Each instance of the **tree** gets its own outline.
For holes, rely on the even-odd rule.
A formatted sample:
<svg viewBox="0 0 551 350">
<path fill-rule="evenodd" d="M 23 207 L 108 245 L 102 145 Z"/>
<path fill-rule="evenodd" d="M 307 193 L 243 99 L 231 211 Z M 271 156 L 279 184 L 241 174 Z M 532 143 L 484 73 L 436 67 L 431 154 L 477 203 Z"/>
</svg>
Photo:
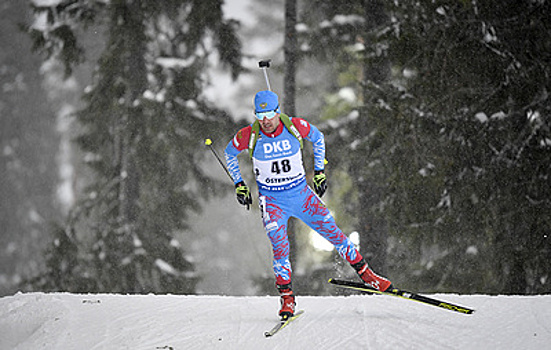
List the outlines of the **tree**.
<svg viewBox="0 0 551 350">
<path fill-rule="evenodd" d="M 382 193 L 375 174 L 371 175 L 371 170 L 365 166 L 365 159 L 372 159 L 365 139 L 371 132 L 376 115 L 369 114 L 366 105 L 371 102 L 372 94 L 369 87 L 374 84 L 381 84 L 389 78 L 389 68 L 386 53 L 378 37 L 387 25 L 388 17 L 382 2 L 378 1 L 351 1 L 345 4 L 321 2 L 314 2 L 308 5 L 304 21 L 310 30 L 306 31 L 302 39 L 311 49 L 309 54 L 330 65 L 329 79 L 334 81 L 329 102 L 325 108 L 324 119 L 333 121 L 351 113 L 355 115 L 354 119 L 350 118 L 342 128 L 339 122 L 335 128 L 328 127 L 324 129 L 329 143 L 328 154 L 330 161 L 330 167 L 334 173 L 333 178 L 342 178 L 351 180 L 353 191 L 347 198 L 355 198 L 343 204 L 350 216 L 355 218 L 355 225 L 360 234 L 361 252 L 377 271 L 385 272 L 388 234 L 384 217 L 379 210 Z M 352 92 L 353 96 L 346 96 L 346 92 Z M 337 172 L 340 167 L 342 173 Z"/>
<path fill-rule="evenodd" d="M 56 57 L 65 64 L 67 74 L 71 74 L 72 67 L 84 59 L 83 50 L 78 41 L 78 30 L 94 24 L 104 26 L 108 40 L 98 63 L 93 83 L 84 94 L 85 107 L 75 115 L 83 130 L 75 140 L 84 153 L 86 162 L 95 174 L 82 199 L 69 216 L 63 234 L 57 229 L 58 242 L 69 242 L 79 251 L 72 264 L 83 265 L 70 281 L 66 278 L 63 284 L 51 288 L 77 289 L 83 273 L 92 281 L 91 292 L 160 292 L 193 293 L 198 277 L 193 272 L 193 266 L 173 236 L 176 231 L 186 229 L 186 212 L 200 209 L 198 198 L 208 198 L 226 187 L 207 176 L 201 166 L 202 152 L 196 151 L 207 135 L 211 136 L 233 124 L 231 118 L 208 102 L 201 93 L 208 82 L 205 72 L 214 53 L 231 71 L 234 78 L 240 73 L 240 44 L 235 34 L 236 21 L 223 19 L 221 1 L 142 1 L 119 0 L 109 2 L 94 0 L 46 2 L 43 6 L 36 0 L 34 9 L 45 25 L 31 30 L 37 49 L 44 51 L 48 57 Z M 51 248 L 50 263 L 57 260 L 64 250 Z"/>
<path fill-rule="evenodd" d="M 283 111 L 290 116 L 296 116 L 296 111 L 295 105 L 296 99 L 296 68 L 298 59 L 296 26 L 297 20 L 297 5 L 296 0 L 285 0 L 285 17 L 284 60 L 284 73 L 283 92 L 284 96 Z M 296 246 L 297 242 L 295 232 L 298 225 L 293 218 L 289 218 L 288 227 L 290 246 L 290 259 L 292 264 L 295 265 L 296 259 Z"/>
<path fill-rule="evenodd" d="M 549 230 L 549 186 L 547 174 L 551 166 L 549 153 L 549 79 L 549 51 L 549 2 L 514 1 L 488 3 L 444 1 L 428 4 L 402 0 L 391 5 L 394 21 L 384 40 L 388 41 L 389 57 L 394 66 L 396 85 L 384 87 L 378 112 L 387 114 L 394 121 L 406 119 L 408 129 L 388 128 L 388 132 L 400 130 L 398 143 L 393 135 L 383 142 L 384 147 L 393 150 L 385 162 L 390 178 L 386 203 L 391 225 L 401 238 L 415 237 L 420 254 L 426 261 L 417 280 L 441 289 L 461 290 L 467 292 L 531 293 L 549 290 L 548 276 L 550 245 L 545 233 Z M 437 257 L 421 252 L 431 243 L 439 247 Z"/>
<path fill-rule="evenodd" d="M 370 30 L 358 30 L 359 25 L 367 25 L 362 17 L 337 17 L 335 13 L 360 14 L 360 4 L 352 1 L 329 17 L 317 16 L 324 22 L 309 37 L 316 51 L 332 59 L 337 69 L 335 92 L 326 107 L 326 117 L 330 118 L 326 134 L 332 143 L 340 145 L 334 158 L 351 160 L 344 169 L 353 170 L 355 179 L 369 179 L 369 188 L 381 191 L 372 197 L 370 213 L 385 221 L 391 238 L 389 248 L 390 275 L 397 284 L 420 289 L 452 290 L 466 292 L 531 293 L 549 291 L 549 212 L 550 129 L 549 118 L 549 3 L 545 1 L 466 2 L 448 1 L 429 2 L 396 1 L 385 4 L 392 21 Z M 364 62 L 375 67 L 384 67 L 384 60 L 389 61 L 392 75 L 388 81 L 378 79 L 376 75 L 361 74 Z M 331 4 L 320 4 L 315 10 L 331 9 Z M 363 98 L 341 98 L 350 95 Z M 355 42 L 359 35 L 363 42 Z"/>
</svg>

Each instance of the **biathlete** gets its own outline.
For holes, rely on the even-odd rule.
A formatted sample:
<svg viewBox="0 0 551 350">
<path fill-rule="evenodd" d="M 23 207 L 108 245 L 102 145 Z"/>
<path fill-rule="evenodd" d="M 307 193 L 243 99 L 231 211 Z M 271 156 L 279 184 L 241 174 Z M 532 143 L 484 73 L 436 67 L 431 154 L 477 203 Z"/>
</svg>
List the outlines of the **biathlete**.
<svg viewBox="0 0 551 350">
<path fill-rule="evenodd" d="M 240 152 L 248 150 L 253 166 L 259 193 L 259 202 L 264 227 L 273 249 L 273 268 L 277 288 L 281 297 L 281 306 L 279 314 L 283 320 L 295 314 L 295 296 L 292 289 L 292 270 L 289 258 L 289 243 L 287 235 L 287 223 L 290 216 L 298 218 L 334 245 L 340 256 L 350 263 L 363 281 L 374 288 L 385 292 L 392 285 L 389 280 L 374 273 L 351 241 L 338 227 L 332 215 L 321 199 L 327 188 L 327 180 L 324 172 L 325 148 L 324 136 L 316 127 L 301 118 L 288 116 L 280 112 L 278 96 L 270 91 L 259 91 L 254 98 L 254 103 L 256 119 L 254 123 L 238 131 L 225 149 L 225 156 L 227 167 L 235 185 L 238 203 L 249 207 L 252 203 L 251 191 L 242 178 L 237 157 Z M 313 185 L 315 192 L 307 185 L 301 151 L 304 139 L 312 142 L 314 157 L 314 172 Z"/>
</svg>

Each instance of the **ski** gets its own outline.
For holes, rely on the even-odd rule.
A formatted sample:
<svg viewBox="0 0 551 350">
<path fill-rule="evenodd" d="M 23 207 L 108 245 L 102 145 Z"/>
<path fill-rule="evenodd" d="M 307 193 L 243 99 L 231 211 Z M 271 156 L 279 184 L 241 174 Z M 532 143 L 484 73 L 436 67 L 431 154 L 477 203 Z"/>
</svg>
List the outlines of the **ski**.
<svg viewBox="0 0 551 350">
<path fill-rule="evenodd" d="M 475 310 L 473 309 L 457 305 L 411 292 L 394 288 L 392 290 L 383 292 L 375 289 L 361 282 L 350 281 L 331 278 L 328 282 L 342 288 L 354 289 L 364 293 L 394 296 L 404 299 L 416 301 L 421 303 L 438 307 L 448 310 L 466 314 L 472 314 Z"/>
<path fill-rule="evenodd" d="M 284 328 L 293 321 L 297 319 L 298 317 L 304 313 L 304 310 L 300 310 L 292 316 L 290 317 L 286 320 L 282 320 L 275 325 L 271 330 L 267 331 L 264 333 L 265 337 L 270 337 L 276 334 L 276 333 Z"/>
</svg>

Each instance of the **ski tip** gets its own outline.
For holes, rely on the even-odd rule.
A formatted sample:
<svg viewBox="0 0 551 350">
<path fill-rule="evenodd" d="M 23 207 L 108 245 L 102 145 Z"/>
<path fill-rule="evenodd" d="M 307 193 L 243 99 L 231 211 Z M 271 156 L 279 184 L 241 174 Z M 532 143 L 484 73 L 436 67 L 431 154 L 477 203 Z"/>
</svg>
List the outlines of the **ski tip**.
<svg viewBox="0 0 551 350">
<path fill-rule="evenodd" d="M 209 138 L 208 137 L 205 141 L 205 145 L 210 146 L 212 144 L 212 140 Z"/>
<path fill-rule="evenodd" d="M 329 278 L 328 281 L 328 283 L 332 283 L 333 279 L 334 278 Z"/>
</svg>

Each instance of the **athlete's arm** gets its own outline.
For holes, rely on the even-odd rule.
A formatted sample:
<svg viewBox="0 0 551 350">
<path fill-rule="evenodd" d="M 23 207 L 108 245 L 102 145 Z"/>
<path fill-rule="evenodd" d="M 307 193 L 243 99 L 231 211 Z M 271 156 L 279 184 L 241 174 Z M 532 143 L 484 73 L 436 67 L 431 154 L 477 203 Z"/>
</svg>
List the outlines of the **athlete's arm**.
<svg viewBox="0 0 551 350">
<path fill-rule="evenodd" d="M 248 143 L 251 131 L 251 126 L 247 126 L 239 131 L 228 144 L 224 152 L 227 167 L 230 174 L 235 184 L 243 181 L 238 162 L 237 155 L 244 150 L 248 148 Z"/>
<path fill-rule="evenodd" d="M 293 123 L 297 128 L 303 138 L 312 142 L 313 143 L 314 159 L 314 170 L 323 170 L 325 166 L 324 162 L 325 158 L 325 148 L 324 135 L 318 128 L 301 118 L 295 117 L 291 119 Z"/>
</svg>

